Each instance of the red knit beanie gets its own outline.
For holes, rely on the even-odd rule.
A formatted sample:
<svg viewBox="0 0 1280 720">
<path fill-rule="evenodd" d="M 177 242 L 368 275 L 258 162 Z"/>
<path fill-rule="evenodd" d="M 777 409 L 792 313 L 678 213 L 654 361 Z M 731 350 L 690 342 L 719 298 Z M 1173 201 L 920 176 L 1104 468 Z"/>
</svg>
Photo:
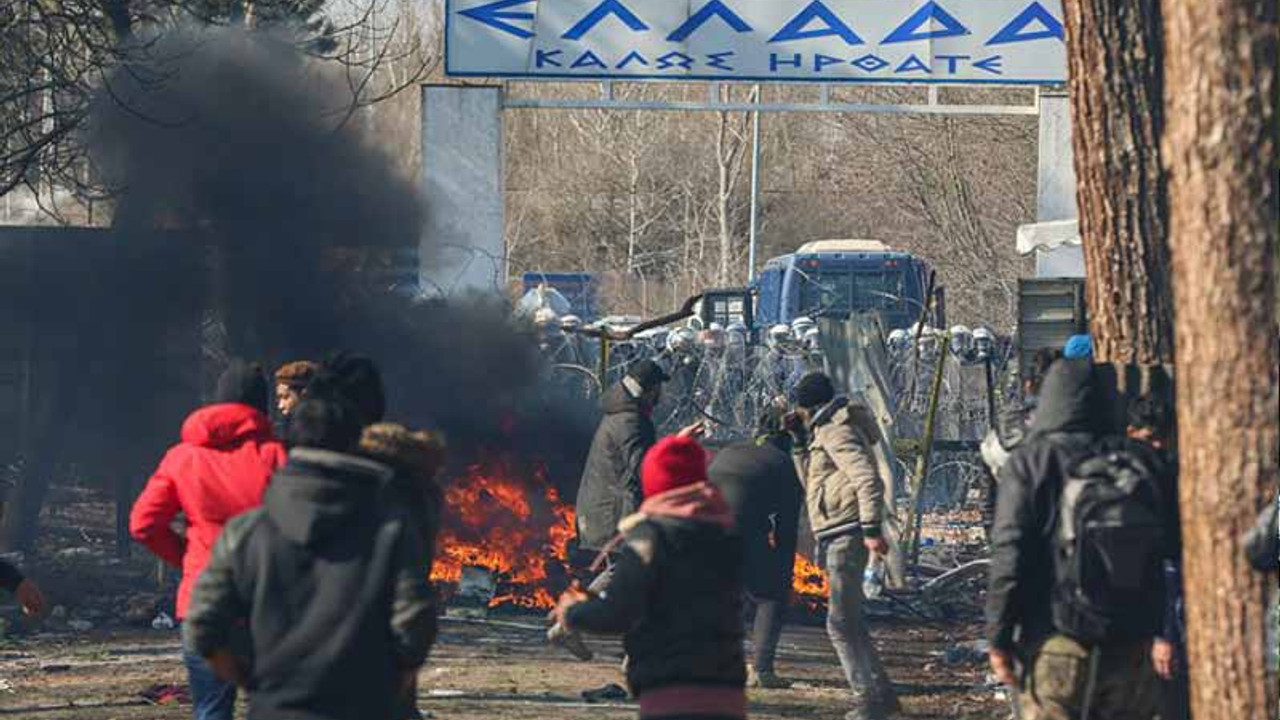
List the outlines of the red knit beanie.
<svg viewBox="0 0 1280 720">
<path fill-rule="evenodd" d="M 668 436 L 661 439 L 650 448 L 643 459 L 641 470 L 642 487 L 645 498 L 681 487 L 707 481 L 707 460 L 705 451 L 697 441 L 689 437 Z"/>
</svg>

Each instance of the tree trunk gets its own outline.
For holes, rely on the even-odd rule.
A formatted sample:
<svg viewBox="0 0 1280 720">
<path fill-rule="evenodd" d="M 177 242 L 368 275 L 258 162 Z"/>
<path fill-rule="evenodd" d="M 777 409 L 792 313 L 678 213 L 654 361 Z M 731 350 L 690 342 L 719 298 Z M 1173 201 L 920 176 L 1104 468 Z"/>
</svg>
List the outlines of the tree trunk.
<svg viewBox="0 0 1280 720">
<path fill-rule="evenodd" d="M 1250 571 L 1242 555 L 1240 537 L 1264 503 L 1275 498 L 1280 442 L 1280 420 L 1277 416 L 1280 353 L 1276 325 L 1277 192 L 1276 119 L 1277 6 L 1274 0 L 1166 0 L 1167 128 L 1163 153 L 1169 171 L 1171 251 L 1176 304 L 1176 328 L 1183 552 L 1193 712 L 1197 720 L 1235 720 L 1276 717 L 1275 698 L 1265 670 L 1265 596 L 1275 580 Z"/>
<path fill-rule="evenodd" d="M 1163 78 L 1159 0 L 1074 0 L 1064 4 L 1079 220 L 1087 269 L 1086 292 L 1096 360 L 1124 364 L 1153 365 L 1173 362 L 1171 290 L 1168 281 L 1166 178 L 1160 159 L 1159 144 L 1163 121 L 1162 94 Z"/>
</svg>

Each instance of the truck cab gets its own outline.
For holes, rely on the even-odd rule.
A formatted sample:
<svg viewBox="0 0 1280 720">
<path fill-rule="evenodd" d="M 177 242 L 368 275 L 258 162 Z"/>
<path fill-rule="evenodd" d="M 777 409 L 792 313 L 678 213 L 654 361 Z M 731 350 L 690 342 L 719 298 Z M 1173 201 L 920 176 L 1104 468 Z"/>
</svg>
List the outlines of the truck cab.
<svg viewBox="0 0 1280 720">
<path fill-rule="evenodd" d="M 851 239 L 814 241 L 801 246 L 796 252 L 768 260 L 754 286 L 758 296 L 756 317 L 760 325 L 788 323 L 800 316 L 848 318 L 852 313 L 873 311 L 879 314 L 884 329 L 906 328 L 918 320 L 923 310 L 929 269 L 926 263 L 908 253 L 895 250 L 877 240 Z M 945 318 L 934 317 L 934 324 L 945 324 Z"/>
</svg>

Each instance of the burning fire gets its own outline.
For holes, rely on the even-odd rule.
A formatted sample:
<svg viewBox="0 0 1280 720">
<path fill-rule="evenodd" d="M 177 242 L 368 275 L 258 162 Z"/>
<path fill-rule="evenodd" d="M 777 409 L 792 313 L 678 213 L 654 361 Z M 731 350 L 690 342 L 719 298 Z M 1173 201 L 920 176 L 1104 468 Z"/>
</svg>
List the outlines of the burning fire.
<svg viewBox="0 0 1280 720">
<path fill-rule="evenodd" d="M 510 605 L 532 609 L 547 609 L 554 606 L 556 586 L 568 581 L 568 547 L 576 532 L 574 507 L 564 502 L 547 479 L 545 468 L 537 464 L 523 473 L 510 458 L 500 458 L 469 467 L 445 486 L 442 525 L 438 536 L 437 551 L 430 577 L 433 582 L 452 586 L 460 582 L 464 566 L 484 567 L 497 578 L 499 590 L 490 602 L 490 607 Z M 795 555 L 793 589 L 795 597 L 813 611 L 824 608 L 829 589 L 826 573 L 802 554 Z"/>
<path fill-rule="evenodd" d="M 459 583 L 464 566 L 480 566 L 495 574 L 503 593 L 492 598 L 490 607 L 509 604 L 530 608 L 551 608 L 556 600 L 547 586 L 552 572 L 566 576 L 569 542 L 575 536 L 574 508 L 561 501 L 555 489 L 547 481 L 544 467 L 536 466 L 527 474 L 515 472 L 509 460 L 501 459 L 489 463 L 474 465 L 445 487 L 442 526 L 438 536 L 436 557 L 431 572 L 431 580 L 438 583 Z"/>
<path fill-rule="evenodd" d="M 817 565 L 797 552 L 793 568 L 793 595 L 812 610 L 819 609 L 825 605 L 829 592 L 828 579 L 825 572 Z"/>
</svg>

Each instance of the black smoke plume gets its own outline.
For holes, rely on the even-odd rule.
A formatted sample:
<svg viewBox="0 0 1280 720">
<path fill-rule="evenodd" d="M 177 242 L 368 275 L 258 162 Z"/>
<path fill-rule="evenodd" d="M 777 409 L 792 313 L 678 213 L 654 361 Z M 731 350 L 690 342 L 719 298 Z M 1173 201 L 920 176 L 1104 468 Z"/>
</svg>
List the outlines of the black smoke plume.
<svg viewBox="0 0 1280 720">
<path fill-rule="evenodd" d="M 529 331 L 511 323 L 505 303 L 495 299 L 421 300 L 387 290 L 384 271 L 417 249 L 422 263 L 433 263 L 430 239 L 419 245 L 423 208 L 413 184 L 396 173 L 387 156 L 371 144 L 352 115 L 350 90 L 332 68 L 307 57 L 290 38 L 221 29 L 185 31 L 150 40 L 134 61 L 112 74 L 94 108 L 90 139 L 97 168 L 119 194 L 113 229 L 122 245 L 162 234 L 198 260 L 166 268 L 140 265 L 121 277 L 119 310 L 130 318 L 120 344 L 141 354 L 154 347 L 157 328 L 173 326 L 175 318 L 225 329 L 223 353 L 275 365 L 345 349 L 372 356 L 385 374 L 389 419 L 444 430 L 455 454 L 497 445 L 547 454 L 559 483 L 572 479 L 587 430 L 579 414 L 539 397 L 537 346 Z M 125 386 L 120 394 L 146 393 L 147 388 Z"/>
</svg>

